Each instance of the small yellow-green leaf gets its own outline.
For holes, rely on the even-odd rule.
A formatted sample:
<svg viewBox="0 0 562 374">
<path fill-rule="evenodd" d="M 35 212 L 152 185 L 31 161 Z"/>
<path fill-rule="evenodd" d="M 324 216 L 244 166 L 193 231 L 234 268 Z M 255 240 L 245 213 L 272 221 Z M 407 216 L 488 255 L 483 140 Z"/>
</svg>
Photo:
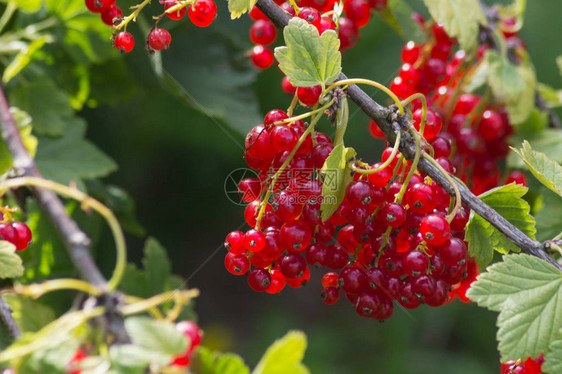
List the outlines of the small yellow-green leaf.
<svg viewBox="0 0 562 374">
<path fill-rule="evenodd" d="M 256 4 L 257 0 L 228 0 L 228 8 L 231 15 L 231 19 L 236 19 L 247 12 L 251 11 Z"/>
<path fill-rule="evenodd" d="M 544 185 L 562 197 L 562 166 L 556 162 L 550 159 L 543 153 L 534 151 L 528 142 L 524 141 L 520 150 L 510 147 L 525 163 L 534 176 Z"/>
<path fill-rule="evenodd" d="M 528 190 L 525 186 L 512 183 L 507 185 L 496 188 L 479 195 L 480 199 L 527 235 L 534 239 L 536 231 L 534 218 L 530 214 L 530 205 L 522 198 Z M 482 217 L 471 211 L 471 217 L 467 226 L 465 239 L 468 243 L 468 248 L 470 253 L 479 265 L 486 266 L 492 259 L 494 250 L 504 254 L 511 252 L 520 252 L 519 248 L 509 240 L 498 230 Z"/>
<path fill-rule="evenodd" d="M 36 12 L 40 9 L 42 4 L 42 0 L 7 0 L 6 2 L 14 4 L 19 8 L 23 10 L 28 13 L 32 13 Z"/>
<path fill-rule="evenodd" d="M 306 348 L 307 342 L 305 334 L 299 331 L 291 331 L 283 337 L 274 342 L 267 350 L 257 365 L 252 374 L 308 374 L 309 370 L 302 362 Z"/>
<path fill-rule="evenodd" d="M 557 90 L 548 85 L 541 83 L 537 83 L 536 87 L 537 91 L 541 96 L 544 100 L 548 108 L 557 108 L 562 106 L 562 90 Z"/>
<path fill-rule="evenodd" d="M 18 277 L 23 275 L 24 269 L 21 258 L 16 252 L 14 245 L 4 240 L 0 240 L 0 278 L 11 278 Z"/>
<path fill-rule="evenodd" d="M 446 31 L 449 36 L 458 38 L 459 43 L 461 48 L 467 51 L 473 50 L 477 45 L 477 40 L 479 29 L 479 25 L 487 25 L 487 19 L 478 0 L 424 0 L 424 2 L 434 20 L 439 23 L 443 24 Z"/>
<path fill-rule="evenodd" d="M 348 166 L 348 161 L 355 157 L 356 153 L 352 148 L 347 148 L 341 143 L 336 145 L 326 160 L 320 172 L 324 176 L 322 191 L 321 214 L 321 218 L 323 222 L 329 219 L 337 209 L 344 199 L 347 186 L 354 179 L 351 175 L 351 170 Z"/>
<path fill-rule="evenodd" d="M 309 87 L 332 82 L 336 79 L 341 71 L 341 54 L 339 50 L 340 42 L 335 31 L 331 30 L 326 31 L 320 36 L 317 29 L 306 21 L 295 17 L 289 21 L 288 25 L 283 31 L 284 38 L 286 46 L 275 48 L 275 57 L 279 63 L 279 67 L 289 78 L 292 84 L 299 87 Z"/>
</svg>

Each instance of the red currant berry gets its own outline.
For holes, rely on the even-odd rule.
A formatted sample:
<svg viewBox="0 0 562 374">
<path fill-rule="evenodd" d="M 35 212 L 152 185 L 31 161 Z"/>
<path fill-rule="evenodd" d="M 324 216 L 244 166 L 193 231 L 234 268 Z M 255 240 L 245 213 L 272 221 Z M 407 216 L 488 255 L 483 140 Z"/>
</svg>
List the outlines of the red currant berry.
<svg viewBox="0 0 562 374">
<path fill-rule="evenodd" d="M 431 212 L 435 208 L 436 204 L 432 187 L 424 183 L 418 183 L 408 188 L 406 195 L 406 199 L 411 210 L 419 214 L 425 214 Z"/>
<path fill-rule="evenodd" d="M 252 49 L 251 54 L 251 59 L 254 66 L 258 68 L 263 70 L 268 68 L 272 65 L 274 60 L 274 56 L 272 51 L 266 47 L 258 45 Z"/>
<path fill-rule="evenodd" d="M 159 51 L 163 49 L 167 49 L 171 42 L 171 36 L 168 31 L 164 29 L 156 28 L 150 33 L 148 38 L 148 42 L 151 48 L 155 50 Z"/>
<path fill-rule="evenodd" d="M 270 285 L 265 291 L 270 294 L 275 294 L 281 292 L 287 284 L 286 279 L 282 272 L 279 270 L 272 269 L 274 270 L 271 270 L 271 283 Z"/>
<path fill-rule="evenodd" d="M 420 52 L 421 48 L 412 41 L 409 41 L 409 42 L 405 44 L 402 50 L 401 55 L 401 59 L 403 63 L 414 64 L 420 56 Z"/>
<path fill-rule="evenodd" d="M 11 224 L 5 223 L 0 223 L 0 240 L 4 240 L 9 242 L 15 245 L 18 235 L 17 231 L 16 230 Z"/>
<path fill-rule="evenodd" d="M 426 120 L 423 131 L 423 137 L 426 139 L 431 139 L 435 137 L 440 131 L 442 126 L 442 122 L 440 117 L 437 113 L 430 109 L 427 109 Z M 422 119 L 422 109 L 417 109 L 413 114 L 414 127 L 421 132 L 420 128 Z"/>
<path fill-rule="evenodd" d="M 369 318 L 373 317 L 377 315 L 381 312 L 382 306 L 382 302 L 380 296 L 373 292 L 363 292 L 357 297 L 356 308 L 356 312 L 360 315 L 364 317 Z"/>
<path fill-rule="evenodd" d="M 338 301 L 339 297 L 339 291 L 336 287 L 330 286 L 326 287 L 324 287 L 321 294 L 321 298 L 324 303 L 328 305 L 332 305 L 336 303 Z"/>
<path fill-rule="evenodd" d="M 231 274 L 236 275 L 243 275 L 249 270 L 250 266 L 250 262 L 245 255 L 236 255 L 232 253 L 228 253 L 225 258 L 225 267 Z"/>
<path fill-rule="evenodd" d="M 175 20 L 179 20 L 184 17 L 187 11 L 187 7 L 184 7 L 174 12 L 167 13 L 167 15 L 170 19 Z M 165 6 L 165 10 L 166 10 L 176 5 L 176 3 L 167 3 Z"/>
<path fill-rule="evenodd" d="M 238 191 L 241 196 L 241 199 L 247 202 L 251 202 L 256 200 L 259 198 L 261 191 L 261 185 L 259 180 L 252 178 L 247 178 L 240 181 L 238 187 Z"/>
<path fill-rule="evenodd" d="M 299 278 L 303 276 L 307 267 L 306 261 L 301 255 L 297 254 L 289 254 L 281 258 L 279 263 L 281 271 L 286 278 L 291 279 Z"/>
<path fill-rule="evenodd" d="M 414 250 L 407 253 L 403 259 L 402 263 L 404 270 L 409 276 L 416 277 L 426 273 L 429 267 L 430 261 L 426 254 L 417 250 Z"/>
<path fill-rule="evenodd" d="M 384 133 L 375 122 L 371 119 L 368 126 L 370 134 L 375 138 L 378 139 L 383 139 L 385 138 L 385 134 Z"/>
<path fill-rule="evenodd" d="M 406 211 L 404 207 L 400 204 L 394 203 L 388 203 L 380 210 L 380 214 L 382 218 L 384 223 L 388 226 L 396 228 L 401 226 L 405 223 L 406 219 Z"/>
<path fill-rule="evenodd" d="M 511 172 L 510 172 L 506 180 L 505 184 L 515 183 L 520 185 L 527 186 L 527 180 L 526 175 L 521 171 L 515 170 Z"/>
<path fill-rule="evenodd" d="M 453 266 L 466 264 L 466 259 L 468 252 L 466 246 L 462 240 L 454 237 L 450 237 L 444 244 L 438 248 L 440 257 L 446 265 Z"/>
<path fill-rule="evenodd" d="M 123 14 L 120 8 L 112 3 L 106 10 L 102 11 L 101 16 L 102 21 L 106 24 L 110 26 L 112 26 L 115 24 L 114 21 L 118 21 L 116 19 L 120 20 L 122 18 Z"/>
<path fill-rule="evenodd" d="M 478 131 L 481 137 L 485 140 L 493 140 L 498 138 L 502 136 L 504 132 L 504 122 L 502 116 L 498 113 L 492 110 L 486 110 L 482 115 L 481 121 L 478 126 Z"/>
<path fill-rule="evenodd" d="M 100 13 L 108 9 L 110 6 L 115 4 L 115 0 L 85 0 L 85 4 L 86 6 L 91 12 L 96 13 Z"/>
<path fill-rule="evenodd" d="M 282 80 L 281 86 L 282 84 L 282 89 L 286 94 L 290 95 L 294 95 L 296 92 L 297 88 L 295 86 L 294 87 L 290 81 L 288 76 L 285 76 Z"/>
<path fill-rule="evenodd" d="M 22 222 L 12 222 L 12 226 L 16 232 L 16 236 L 14 244 L 16 246 L 16 250 L 19 251 L 26 249 L 31 241 L 32 237 L 32 232 L 26 224 Z"/>
<path fill-rule="evenodd" d="M 257 292 L 264 292 L 270 287 L 271 283 L 271 275 L 268 270 L 260 268 L 256 268 L 251 270 L 248 276 L 248 283 L 251 288 Z"/>
<path fill-rule="evenodd" d="M 450 229 L 449 224 L 446 219 L 442 216 L 438 214 L 430 214 L 423 218 L 420 224 L 420 232 L 425 241 L 432 247 L 437 247 L 444 244 L 448 239 L 450 235 Z"/>
<path fill-rule="evenodd" d="M 217 12 L 217 8 L 215 3 L 211 0 L 197 0 L 195 3 L 190 5 L 188 11 L 188 16 L 194 25 L 201 27 L 207 27 L 212 23 L 215 18 Z"/>
<path fill-rule="evenodd" d="M 244 242 L 245 249 L 251 252 L 258 252 L 262 250 L 265 246 L 266 239 L 265 238 L 265 234 L 262 232 L 254 229 L 250 229 L 245 233 Z"/>
<path fill-rule="evenodd" d="M 298 15 L 298 17 L 305 20 L 310 24 L 314 25 L 319 31 L 320 27 L 321 21 L 321 16 L 318 10 L 314 8 L 308 7 L 302 7 Z"/>
<path fill-rule="evenodd" d="M 244 233 L 237 231 L 233 231 L 228 234 L 225 240 L 224 244 L 227 250 L 231 253 L 236 255 L 245 253 Z"/>
<path fill-rule="evenodd" d="M 359 38 L 359 31 L 357 27 L 354 22 L 349 19 L 345 17 L 341 17 L 339 20 L 338 27 L 340 43 L 340 50 L 345 50 L 350 48 L 354 46 L 357 42 Z"/>
<path fill-rule="evenodd" d="M 122 53 L 126 53 L 130 52 L 133 48 L 135 43 L 133 35 L 128 32 L 120 32 L 115 38 L 114 43 L 115 47 Z"/>
<path fill-rule="evenodd" d="M 254 44 L 262 45 L 266 46 L 271 44 L 276 40 L 277 34 L 275 26 L 268 20 L 259 20 L 254 23 L 250 29 L 250 38 Z"/>
<path fill-rule="evenodd" d="M 305 105 L 310 106 L 315 105 L 318 101 L 322 92 L 322 89 L 320 85 L 310 87 L 297 87 L 297 95 L 300 102 Z"/>
<path fill-rule="evenodd" d="M 354 22 L 357 28 L 361 28 L 367 25 L 370 19 L 370 11 L 369 4 L 363 0 L 349 0 L 344 3 L 344 9 L 347 18 Z"/>
<path fill-rule="evenodd" d="M 322 17 L 321 20 L 320 24 L 319 33 L 321 34 L 325 31 L 330 30 L 334 30 L 336 29 L 336 25 L 332 18 L 326 17 Z"/>
<path fill-rule="evenodd" d="M 284 224 L 281 229 L 280 234 L 280 239 L 283 247 L 291 252 L 304 252 L 309 245 L 312 239 L 312 232 L 306 223 L 299 221 L 292 221 Z"/>
<path fill-rule="evenodd" d="M 353 181 L 347 186 L 346 191 L 346 197 L 349 202 L 352 206 L 359 207 L 369 205 L 373 202 L 375 193 L 373 187 L 370 183 L 362 181 Z"/>
</svg>

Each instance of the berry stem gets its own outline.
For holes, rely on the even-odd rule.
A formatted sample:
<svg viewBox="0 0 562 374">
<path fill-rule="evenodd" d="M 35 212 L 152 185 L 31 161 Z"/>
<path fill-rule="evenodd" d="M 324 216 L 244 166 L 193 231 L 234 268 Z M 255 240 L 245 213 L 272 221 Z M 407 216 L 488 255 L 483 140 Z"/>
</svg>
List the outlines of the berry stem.
<svg viewBox="0 0 562 374">
<path fill-rule="evenodd" d="M 412 177 L 416 171 L 420 159 L 421 149 L 421 136 L 413 129 L 411 132 L 415 139 L 416 144 L 416 148 L 414 160 L 408 173 L 405 180 L 404 180 L 401 188 L 399 192 L 395 198 L 395 203 L 401 203 L 403 199 L 405 193 L 408 188 L 409 183 Z"/>
<path fill-rule="evenodd" d="M 4 300 L 0 295 L 0 319 L 5 326 L 9 333 L 12 338 L 15 339 L 21 337 L 21 332 L 17 324 L 12 315 L 12 311 L 10 307 Z"/>
<path fill-rule="evenodd" d="M 290 3 L 295 11 L 295 14 L 297 17 L 300 12 L 300 9 L 295 0 L 289 0 L 290 2 Z"/>
<path fill-rule="evenodd" d="M 41 178 L 33 177 L 22 177 L 8 180 L 1 183 L 0 188 L 5 189 L 27 186 L 37 187 L 49 190 L 74 199 L 80 202 L 83 210 L 93 209 L 101 215 L 107 222 L 113 234 L 117 252 L 117 256 L 115 268 L 112 276 L 104 288 L 106 292 L 110 292 L 116 289 L 122 279 L 126 265 L 126 246 L 123 233 L 118 221 L 112 211 L 100 202 L 92 198 L 78 189 L 62 185 L 52 181 Z"/>
<path fill-rule="evenodd" d="M 140 301 L 136 302 L 126 305 L 121 308 L 121 313 L 124 315 L 132 315 L 140 313 L 149 310 L 167 302 L 171 300 L 177 300 L 177 298 L 181 298 L 188 301 L 199 296 L 199 290 L 195 289 L 189 290 L 174 290 L 159 294 L 147 299 L 143 299 Z"/>
<path fill-rule="evenodd" d="M 452 185 L 455 192 L 455 204 L 453 210 L 449 212 L 449 214 L 445 217 L 450 224 L 457 212 L 460 208 L 462 204 L 462 198 L 457 184 L 445 169 L 434 159 L 430 156 L 424 152 L 423 157 L 435 166 L 449 182 Z"/>
<path fill-rule="evenodd" d="M 289 107 L 288 106 L 287 113 L 290 118 L 291 117 L 296 106 L 298 102 L 298 95 L 296 89 L 294 95 Z"/>
<path fill-rule="evenodd" d="M 387 160 L 382 164 L 378 167 L 374 169 L 363 169 L 355 167 L 353 161 L 351 164 L 350 162 L 351 169 L 355 172 L 357 172 L 363 174 L 373 174 L 378 172 L 384 169 L 391 164 L 394 160 L 398 151 L 399 146 L 400 144 L 401 134 L 399 131 L 397 134 L 395 143 L 391 154 Z"/>
<path fill-rule="evenodd" d="M 38 284 L 23 285 L 17 284 L 13 287 L 16 293 L 36 299 L 50 292 L 62 290 L 73 290 L 83 292 L 98 297 L 103 294 L 103 290 L 83 280 L 67 278 L 60 279 L 48 280 Z"/>
<path fill-rule="evenodd" d="M 121 30 L 123 27 L 126 31 L 126 26 L 132 21 L 136 21 L 136 19 L 145 6 L 146 6 L 151 3 L 151 0 L 144 0 L 143 2 L 130 8 L 135 10 L 129 15 L 123 18 L 121 22 L 117 25 L 114 27 L 115 31 Z M 176 6 L 173 7 L 169 9 L 169 10 L 176 7 Z"/>
<path fill-rule="evenodd" d="M 358 78 L 354 78 L 352 79 L 345 79 L 337 81 L 332 84 L 332 87 L 345 86 L 344 89 L 347 89 L 350 85 L 355 84 L 363 84 L 372 86 L 377 88 L 386 93 L 390 97 L 391 97 L 397 106 L 401 115 L 404 115 L 404 109 L 402 104 L 399 98 L 389 89 L 385 86 L 378 82 L 366 79 Z"/>
<path fill-rule="evenodd" d="M 420 124 L 420 133 L 422 137 L 423 137 L 425 125 L 427 118 L 427 101 L 425 97 L 426 96 L 421 93 L 417 93 L 412 95 L 403 101 L 402 100 L 402 104 L 405 106 L 411 102 L 416 99 L 420 99 L 422 102 L 422 116 Z"/>
<path fill-rule="evenodd" d="M 5 10 L 0 19 L 0 33 L 2 32 L 7 25 L 11 19 L 12 15 L 16 12 L 17 7 L 16 3 L 12 2 L 8 2 Z"/>
<path fill-rule="evenodd" d="M 292 123 L 298 120 L 300 120 L 314 115 L 322 112 L 329 108 L 334 102 L 334 100 L 331 100 L 330 102 L 322 107 L 297 116 L 287 118 L 283 120 L 274 123 L 273 125 L 276 125 L 288 123 Z M 287 113 L 289 114 L 289 110 Z"/>
</svg>

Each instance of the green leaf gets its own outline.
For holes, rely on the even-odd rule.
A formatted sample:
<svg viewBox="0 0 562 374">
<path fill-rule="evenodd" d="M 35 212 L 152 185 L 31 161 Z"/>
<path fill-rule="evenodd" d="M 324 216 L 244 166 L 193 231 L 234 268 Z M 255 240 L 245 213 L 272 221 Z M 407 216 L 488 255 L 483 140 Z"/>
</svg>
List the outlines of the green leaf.
<svg viewBox="0 0 562 374">
<path fill-rule="evenodd" d="M 558 56 L 556 59 L 556 63 L 558 67 L 559 71 L 559 73 L 562 77 L 562 56 Z"/>
<path fill-rule="evenodd" d="M 497 187 L 478 196 L 485 203 L 530 237 L 534 239 L 536 230 L 534 218 L 530 214 L 530 205 L 521 197 L 526 194 L 528 189 L 524 186 L 513 183 L 505 186 Z M 467 225 L 465 240 L 468 242 L 468 248 L 471 256 L 475 257 L 477 263 L 481 266 L 485 266 L 491 262 L 494 250 L 505 254 L 511 252 L 518 252 L 521 250 L 487 221 L 474 212 L 471 212 L 471 217 Z"/>
<path fill-rule="evenodd" d="M 520 150 L 510 147 L 525 163 L 534 176 L 544 185 L 562 197 L 562 166 L 556 162 L 548 158 L 544 153 L 533 151 L 530 145 L 527 141 L 524 141 Z"/>
<path fill-rule="evenodd" d="M 339 50 L 340 44 L 338 37 L 335 31 L 329 30 L 320 35 L 315 27 L 305 20 L 295 17 L 290 20 L 288 25 L 283 31 L 284 38 L 286 46 L 275 48 L 275 57 L 279 63 L 279 68 L 288 76 L 291 83 L 296 86 L 301 87 L 309 87 L 332 82 L 336 79 L 341 71 L 341 54 Z"/>
<path fill-rule="evenodd" d="M 69 337 L 68 339 L 54 346 L 48 346 L 35 351 L 23 360 L 17 370 L 18 374 L 35 374 L 40 373 L 59 374 L 63 374 L 67 373 L 66 367 L 76 353 L 76 351 L 80 344 L 80 340 L 75 337 Z M 27 312 L 29 315 L 29 310 Z"/>
<path fill-rule="evenodd" d="M 561 338 L 562 318 L 562 274 L 557 268 L 538 258 L 524 254 L 503 256 L 503 261 L 490 266 L 485 273 L 480 274 L 467 293 L 468 297 L 480 306 L 491 310 L 500 312 L 497 323 L 499 329 L 497 335 L 502 361 L 527 357 L 535 357 L 543 352 L 547 352 L 551 342 Z"/>
<path fill-rule="evenodd" d="M 245 13 L 251 11 L 256 4 L 257 0 L 228 0 L 228 8 L 231 15 L 231 19 L 236 19 Z"/>
<path fill-rule="evenodd" d="M 110 349 L 110 357 L 112 370 L 116 370 L 117 373 L 130 374 L 142 374 L 146 373 L 149 366 L 155 367 L 153 366 L 163 367 L 170 363 L 173 356 L 157 350 L 148 349 L 144 347 L 132 344 L 125 344 L 121 345 L 113 345 Z"/>
<path fill-rule="evenodd" d="M 14 245 L 4 240 L 0 240 L 0 278 L 14 278 L 23 275 L 24 269 L 21 258 L 16 252 Z"/>
<path fill-rule="evenodd" d="M 476 48 L 479 29 L 479 25 L 487 25 L 487 19 L 478 0 L 423 0 L 428 9 L 433 19 L 438 23 L 442 23 L 446 31 L 449 36 L 458 38 L 461 49 L 470 51 Z"/>
<path fill-rule="evenodd" d="M 235 44 L 230 36 L 220 34 L 213 30 L 189 28 L 175 30 L 174 41 L 182 48 L 172 48 L 162 57 L 164 61 L 160 63 L 157 55 L 153 57 L 153 66 L 157 75 L 168 89 L 185 103 L 208 116 L 223 121 L 232 126 L 241 133 L 245 134 L 253 127 L 263 122 L 263 115 L 260 111 L 257 98 L 252 88 L 257 72 L 243 55 L 246 47 Z M 217 123 L 218 128 L 223 124 Z M 186 121 L 186 127 L 190 122 Z"/>
<path fill-rule="evenodd" d="M 25 297 L 13 294 L 8 294 L 3 297 L 12 309 L 12 314 L 18 326 L 22 332 L 36 332 L 48 324 L 55 320 L 55 313 L 50 307 L 38 301 Z M 30 311 L 34 311 L 31 314 Z"/>
<path fill-rule="evenodd" d="M 305 374 L 310 373 L 308 369 L 302 362 L 306 348 L 307 342 L 305 334 L 299 331 L 291 331 L 283 337 L 274 342 L 267 350 L 257 365 L 252 374 L 284 374 L 288 373 L 295 374 Z"/>
<path fill-rule="evenodd" d="M 504 103 L 511 123 L 517 125 L 525 121 L 528 117 L 534 107 L 535 83 L 535 74 L 532 66 L 526 64 L 514 65 L 505 58 L 494 51 L 488 50 L 485 57 L 489 65 L 490 71 L 489 70 L 488 82 L 492 90 L 493 95 L 498 102 Z"/>
<path fill-rule="evenodd" d="M 552 108 L 557 108 L 562 106 L 562 90 L 557 90 L 543 83 L 537 83 L 536 89 L 545 101 L 547 107 Z"/>
<path fill-rule="evenodd" d="M 562 339 L 551 343 L 549 351 L 545 356 L 545 362 L 543 363 L 542 370 L 546 373 L 554 374 L 558 373 L 562 373 Z"/>
<path fill-rule="evenodd" d="M 537 234 L 537 240 L 542 241 L 552 239 L 562 231 L 562 216 L 559 214 L 562 210 L 562 198 L 546 189 L 542 189 L 542 192 L 540 196 L 541 206 L 542 206 L 535 214 Z"/>
<path fill-rule="evenodd" d="M 142 316 L 140 317 L 130 317 L 125 320 L 125 328 L 131 339 L 132 343 L 153 352 L 166 355 L 173 356 L 181 354 L 187 350 L 189 343 L 184 335 L 180 332 L 176 330 L 175 324 L 164 320 L 155 320 L 151 318 Z"/>
<path fill-rule="evenodd" d="M 155 295 L 166 289 L 168 285 L 167 282 L 171 274 L 171 264 L 165 250 L 157 240 L 153 238 L 149 238 L 145 243 L 143 265 L 145 270 L 147 283 L 149 288 L 149 293 Z"/>
<path fill-rule="evenodd" d="M 38 50 L 42 48 L 46 41 L 46 37 L 44 36 L 35 40 L 31 43 L 24 49 L 16 55 L 12 61 L 5 69 L 2 76 L 2 82 L 5 83 L 9 82 L 9 81 L 23 70 L 31 61 L 34 53 Z"/>
<path fill-rule="evenodd" d="M 386 7 L 375 12 L 375 14 L 380 17 L 402 37 L 420 44 L 426 41 L 426 37 L 416 21 L 411 16 L 413 10 L 404 0 L 389 0 Z"/>
<path fill-rule="evenodd" d="M 14 118 L 18 127 L 23 142 L 31 156 L 34 157 L 36 153 L 37 145 L 37 138 L 31 134 L 32 130 L 31 121 L 31 117 L 25 112 L 16 107 L 10 107 L 10 112 Z M 6 145 L 2 139 L 0 139 L 0 174 L 3 174 L 9 170 L 13 165 L 12 157 Z"/>
<path fill-rule="evenodd" d="M 323 177 L 322 197 L 321 208 L 321 217 L 323 222 L 329 219 L 339 206 L 344 199 L 347 186 L 354 179 L 351 175 L 351 170 L 348 165 L 348 161 L 355 157 L 356 153 L 352 148 L 347 148 L 341 143 L 336 145 L 327 158 L 321 170 Z"/>
<path fill-rule="evenodd" d="M 63 184 L 68 184 L 72 181 L 80 181 L 84 179 L 89 179 L 98 178 L 106 176 L 117 169 L 116 163 L 90 142 L 84 139 L 86 128 L 85 122 L 79 118 L 75 117 L 64 123 L 64 136 L 58 138 L 40 137 L 36 160 L 39 169 L 45 178 L 53 180 Z"/>
<path fill-rule="evenodd" d="M 238 355 L 226 353 L 214 352 L 205 347 L 200 347 L 198 350 L 198 354 L 202 364 L 202 374 L 249 374 L 250 370 L 245 364 L 242 358 Z"/>
<path fill-rule="evenodd" d="M 25 84 L 20 84 L 14 87 L 10 92 L 9 96 L 11 105 L 16 106 L 25 111 L 33 118 L 33 127 L 35 132 L 42 135 L 57 136 L 62 136 L 65 124 L 73 115 L 73 111 L 69 103 L 67 95 L 57 87 L 53 81 L 47 77 L 42 77 Z"/>
<path fill-rule="evenodd" d="M 40 9 L 42 4 L 42 0 L 6 0 L 6 2 L 15 4 L 17 7 L 25 11 L 25 12 L 32 13 L 36 12 Z"/>
<path fill-rule="evenodd" d="M 526 140 L 530 143 L 532 148 L 536 151 L 541 152 L 548 155 L 549 158 L 559 163 L 562 163 L 562 147 L 559 146 L 562 142 L 562 131 L 555 129 L 545 129 L 541 131 L 533 134 L 529 134 L 524 137 L 520 136 L 513 136 L 509 139 L 511 144 L 520 144 Z M 509 166 L 515 168 L 525 168 L 525 163 L 514 153 L 509 153 L 507 161 Z"/>
</svg>

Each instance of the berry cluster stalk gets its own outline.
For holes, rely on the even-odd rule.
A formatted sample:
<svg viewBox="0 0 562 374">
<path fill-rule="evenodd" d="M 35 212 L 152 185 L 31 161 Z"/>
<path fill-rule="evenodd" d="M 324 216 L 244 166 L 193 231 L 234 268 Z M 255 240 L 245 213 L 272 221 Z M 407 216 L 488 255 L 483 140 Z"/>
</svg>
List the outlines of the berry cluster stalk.
<svg viewBox="0 0 562 374">
<path fill-rule="evenodd" d="M 419 161 L 418 168 L 444 188 L 449 195 L 454 196 L 457 188 L 463 203 L 489 222 L 512 242 L 528 254 L 535 256 L 551 264 L 562 271 L 562 266 L 547 254 L 545 249 L 550 245 L 546 242 L 542 243 L 530 238 L 493 209 L 486 204 L 460 183 L 454 182 L 456 188 L 440 170 L 428 160 L 422 157 Z M 399 115 L 395 106 L 385 107 L 374 101 L 361 89 L 353 83 L 345 91 L 350 99 L 354 101 L 362 111 L 375 121 L 380 128 L 384 132 L 389 143 L 393 144 L 396 140 L 395 126 L 404 130 L 408 129 L 408 115 Z M 258 0 L 256 5 L 278 28 L 283 29 L 288 23 L 290 16 L 271 0 Z M 413 160 L 416 153 L 416 141 L 410 133 L 404 131 L 401 142 L 400 151 L 408 160 Z M 349 78 L 342 72 L 338 78 L 338 82 Z"/>
</svg>

